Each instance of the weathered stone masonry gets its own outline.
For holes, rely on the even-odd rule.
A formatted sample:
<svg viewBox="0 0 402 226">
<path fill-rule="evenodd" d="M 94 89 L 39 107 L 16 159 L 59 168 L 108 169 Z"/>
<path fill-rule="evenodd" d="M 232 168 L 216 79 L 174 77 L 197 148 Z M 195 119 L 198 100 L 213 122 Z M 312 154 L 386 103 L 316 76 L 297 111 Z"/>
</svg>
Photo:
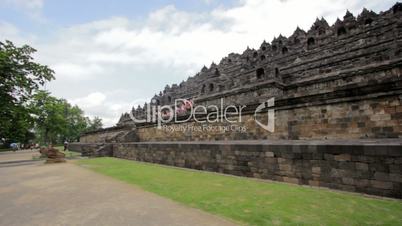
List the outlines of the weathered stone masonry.
<svg viewBox="0 0 402 226">
<path fill-rule="evenodd" d="M 388 11 L 377 14 L 371 11 L 365 10 L 356 18 L 348 12 L 342 21 L 338 20 L 332 27 L 323 19 L 317 20 L 308 32 L 298 29 L 288 38 L 281 36 L 273 40 L 271 44 L 263 42 L 259 50 L 248 49 L 241 54 L 230 54 L 218 64 L 212 64 L 209 68 L 205 67 L 199 73 L 178 85 L 166 86 L 163 92 L 153 97 L 153 101 L 143 107 L 133 108 L 131 112 L 136 118 L 145 118 L 147 105 L 171 105 L 177 98 L 190 98 L 194 100 L 195 105 L 219 104 L 221 97 L 227 105 L 232 104 L 237 106 L 246 105 L 249 109 L 250 117 L 253 117 L 253 106 L 257 106 L 270 98 L 275 96 L 276 132 L 271 134 L 260 131 L 255 123 L 247 123 L 248 134 L 205 135 L 201 134 L 161 134 L 153 128 L 155 124 L 149 123 L 135 124 L 141 141 L 156 140 L 221 140 L 244 139 L 330 139 L 402 137 L 402 114 L 401 110 L 402 88 L 402 54 L 402 17 L 401 4 L 398 3 Z M 119 122 L 120 126 L 132 125 L 129 113 L 124 113 Z M 160 135 L 149 136 L 156 132 Z"/>
<path fill-rule="evenodd" d="M 108 144 L 107 150 L 109 150 L 108 156 L 134 160 L 216 172 L 241 176 L 261 178 L 292 183 L 326 187 L 343 190 L 392 197 L 402 198 L 402 153 L 401 149 L 402 141 L 382 140 L 320 141 L 282 141 L 233 141 L 227 142 L 223 141 L 209 142 L 141 142 Z M 72 144 L 74 150 L 85 152 L 92 147 L 94 151 L 99 145 Z"/>
<path fill-rule="evenodd" d="M 91 156 L 109 156 L 244 176 L 263 178 L 294 183 L 321 186 L 350 191 L 401 198 L 402 178 L 402 3 L 397 3 L 390 9 L 379 14 L 365 9 L 356 18 L 348 11 L 342 20 L 338 20 L 331 26 L 323 19 L 318 19 L 308 32 L 298 29 L 289 37 L 280 36 L 269 43 L 264 41 L 258 50 L 248 48 L 241 54 L 231 53 L 217 64 L 202 68 L 200 72 L 179 84 L 168 86 L 144 106 L 131 109 L 131 114 L 137 118 L 145 119 L 147 106 L 174 105 L 174 100 L 180 98 L 193 100 L 195 105 L 219 105 L 222 98 L 226 105 L 246 106 L 241 121 L 235 124 L 245 127 L 246 131 L 174 131 L 159 130 L 154 122 L 133 123 L 128 113 L 124 113 L 115 127 L 83 134 L 80 143 L 71 144 L 69 148 Z M 255 119 L 267 122 L 267 112 L 254 115 L 255 107 L 275 96 L 275 133 L 268 132 L 256 124 Z M 166 127 L 201 125 L 193 120 L 180 124 L 166 123 Z M 227 122 L 211 123 L 216 126 L 228 126 Z"/>
</svg>

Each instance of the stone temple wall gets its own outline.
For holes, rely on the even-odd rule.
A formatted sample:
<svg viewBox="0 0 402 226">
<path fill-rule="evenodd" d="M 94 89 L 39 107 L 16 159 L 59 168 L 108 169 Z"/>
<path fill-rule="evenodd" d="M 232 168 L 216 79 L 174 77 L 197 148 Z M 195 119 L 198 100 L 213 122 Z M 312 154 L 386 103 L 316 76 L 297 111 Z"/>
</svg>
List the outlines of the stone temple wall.
<svg viewBox="0 0 402 226">
<path fill-rule="evenodd" d="M 230 54 L 217 64 L 202 68 L 200 72 L 179 84 L 168 86 L 142 107 L 133 108 L 129 113 L 122 114 L 117 126 L 83 134 L 80 143 L 71 144 L 70 149 L 92 156 L 109 156 L 217 172 L 289 182 L 401 198 L 402 184 L 402 3 L 397 3 L 390 9 L 378 14 L 365 9 L 356 18 L 348 11 L 343 18 L 330 27 L 324 19 L 318 19 L 308 32 L 298 29 L 289 37 L 280 36 L 269 43 L 264 41 L 258 50 L 248 48 L 241 54 Z M 145 119 L 149 108 L 166 105 L 176 108 L 174 101 L 179 98 L 190 100 L 197 106 L 224 105 L 217 109 L 209 109 L 199 120 L 211 113 L 221 112 L 227 105 L 244 106 L 241 122 L 230 122 L 200 123 L 193 120 L 182 123 L 167 123 L 158 128 L 155 122 L 134 123 L 132 118 Z M 268 120 L 268 111 L 275 111 L 275 132 L 267 132 L 255 120 L 265 124 Z M 271 98 L 275 98 L 274 104 L 255 115 L 255 110 Z M 190 114 L 186 112 L 178 117 L 186 118 Z"/>
<path fill-rule="evenodd" d="M 226 104 L 243 105 L 248 106 L 264 102 L 269 98 L 274 97 L 279 101 L 291 102 L 296 98 L 311 98 L 318 95 L 329 96 L 335 91 L 350 90 L 349 94 L 354 96 L 368 95 L 364 93 L 354 93 L 351 88 L 369 89 L 372 85 L 386 84 L 391 81 L 401 80 L 400 74 L 400 68 L 402 60 L 402 4 L 398 3 L 389 10 L 378 14 L 371 11 L 365 10 L 356 17 L 347 12 L 343 19 L 330 26 L 324 19 L 318 19 L 307 32 L 297 28 L 291 36 L 287 37 L 280 36 L 269 43 L 264 41 L 258 50 L 248 48 L 241 54 L 230 54 L 217 64 L 213 63 L 210 67 L 204 67 L 200 72 L 179 84 L 168 86 L 143 107 L 139 106 L 131 110 L 132 115 L 138 118 L 145 118 L 147 105 L 174 105 L 174 101 L 179 98 L 192 99 L 196 105 L 206 105 L 217 102 L 223 97 Z M 132 123 L 128 113 L 124 113 L 119 121 L 119 125 L 126 125 Z M 400 82 L 396 88 L 401 89 Z M 372 93 L 379 92 L 372 89 Z"/>
<path fill-rule="evenodd" d="M 223 140 L 288 139 L 294 140 L 301 139 L 310 139 L 314 140 L 319 139 L 357 139 L 380 138 L 402 138 L 402 95 L 397 96 L 376 97 L 375 99 L 342 101 L 341 103 L 277 110 L 275 110 L 275 132 L 270 132 L 257 125 L 254 114 L 246 114 L 242 116 L 242 122 L 236 123 L 221 122 L 211 123 L 198 123 L 194 121 L 177 124 L 170 124 L 162 125 L 161 129 L 154 125 L 150 125 L 137 128 L 136 132 L 140 141 L 193 141 Z M 263 123 L 267 123 L 267 113 L 256 114 L 256 118 Z M 209 126 L 215 127 L 209 130 Z M 218 130 L 220 126 L 223 130 Z"/>
<path fill-rule="evenodd" d="M 104 143 L 123 142 L 128 141 L 127 138 L 128 140 L 133 142 L 138 140 L 137 135 L 133 134 L 132 129 L 131 127 L 121 126 L 114 126 L 116 127 L 112 127 L 95 131 L 88 132 L 80 136 L 80 142 L 83 143 Z"/>
<path fill-rule="evenodd" d="M 289 37 L 277 37 L 270 43 L 263 42 L 258 50 L 248 49 L 241 54 L 230 54 L 218 64 L 212 64 L 209 68 L 204 67 L 199 73 L 178 85 L 168 86 L 158 95 L 154 95 L 151 102 L 143 107 L 133 108 L 130 113 L 137 118 L 144 119 L 147 112 L 147 106 L 174 105 L 174 100 L 178 98 L 192 99 L 195 106 L 219 105 L 223 99 L 224 105 L 246 106 L 248 112 L 244 112 L 244 121 L 238 126 L 246 126 L 247 132 L 240 134 L 235 131 L 224 134 L 203 131 L 170 133 L 163 130 L 157 130 L 153 122 L 139 123 L 135 125 L 140 141 L 198 140 L 267 139 L 331 139 L 364 138 L 400 138 L 402 134 L 401 125 L 402 63 L 402 4 L 398 3 L 389 10 L 378 14 L 365 10 L 356 18 L 348 12 L 343 18 L 330 27 L 323 18 L 315 22 L 308 32 L 298 29 Z M 275 98 L 275 133 L 268 133 L 257 126 L 253 120 L 255 107 L 273 97 Z M 133 126 L 133 122 L 125 112 L 117 125 Z M 189 122 L 188 125 L 197 126 L 196 122 Z M 265 117 L 263 114 L 256 117 Z"/>
<path fill-rule="evenodd" d="M 402 138 L 402 83 L 401 68 L 399 64 L 381 68 L 377 65 L 349 76 L 337 75 L 330 79 L 325 79 L 296 86 L 295 89 L 307 91 L 317 86 L 322 92 L 314 95 L 297 96 L 290 98 L 278 96 L 275 100 L 275 129 L 273 133 L 266 131 L 256 124 L 254 117 L 254 111 L 257 104 L 250 104 L 243 110 L 242 122 L 231 124 L 246 127 L 246 132 L 234 131 L 228 131 L 224 133 L 203 130 L 171 132 L 165 129 L 158 129 L 155 123 L 149 123 L 137 124 L 137 133 L 140 141 L 199 140 L 226 140 L 249 139 L 338 139 L 361 138 Z M 192 121 L 187 123 L 175 124 L 167 124 L 165 128 L 173 128 L 183 126 L 230 126 L 229 123 L 197 123 Z M 251 99 L 261 90 L 257 89 L 243 93 L 237 92 L 231 96 L 225 95 L 224 103 L 229 104 L 242 95 L 250 95 L 242 98 Z M 202 101 L 204 105 L 214 104 L 219 105 L 220 99 L 213 98 Z M 256 114 L 259 121 L 266 122 L 267 113 Z"/>
<path fill-rule="evenodd" d="M 85 134 L 80 137 L 80 142 L 85 143 L 100 143 L 111 142 L 112 138 L 113 138 L 123 130 L 125 129 L 114 129 L 112 130 L 101 130 L 88 133 Z"/>
<path fill-rule="evenodd" d="M 391 142 L 384 145 L 375 143 L 367 144 L 341 142 L 291 143 L 282 142 L 264 144 L 256 142 L 244 143 L 219 143 L 215 144 L 211 143 L 129 143 L 115 144 L 113 148 L 113 156 L 122 158 L 188 168 L 211 171 L 242 176 L 253 177 L 299 184 L 305 184 L 313 186 L 320 186 L 349 191 L 392 197 L 402 198 L 402 161 L 401 142 L 393 145 Z"/>
<path fill-rule="evenodd" d="M 110 144 L 108 155 L 120 158 L 194 169 L 216 172 L 241 176 L 260 178 L 291 183 L 325 187 L 342 190 L 398 198 L 402 198 L 402 140 L 374 140 L 306 141 L 292 141 L 282 140 L 280 141 L 247 141 L 185 142 L 148 142 L 118 143 Z M 78 151 L 87 151 L 92 148 L 94 152 L 99 146 L 92 144 L 75 144 L 74 149 Z"/>
</svg>

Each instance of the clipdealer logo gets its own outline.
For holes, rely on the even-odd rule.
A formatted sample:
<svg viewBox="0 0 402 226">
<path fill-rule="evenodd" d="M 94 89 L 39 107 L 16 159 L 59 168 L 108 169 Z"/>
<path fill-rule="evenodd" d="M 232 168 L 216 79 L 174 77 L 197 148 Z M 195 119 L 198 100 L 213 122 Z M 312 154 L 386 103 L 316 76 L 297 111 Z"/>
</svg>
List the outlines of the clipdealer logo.
<svg viewBox="0 0 402 226">
<path fill-rule="evenodd" d="M 141 123 L 150 122 L 157 123 L 157 128 L 162 130 L 162 124 L 166 128 L 165 124 L 170 123 L 181 123 L 190 121 L 194 121 L 198 123 L 208 123 L 208 124 L 220 122 L 229 123 L 242 123 L 242 112 L 246 105 L 239 106 L 231 105 L 225 105 L 222 97 L 219 105 L 207 105 L 209 106 L 199 105 L 194 106 L 192 100 L 182 99 L 176 99 L 173 105 L 165 105 L 161 106 L 155 104 L 155 100 L 152 100 L 153 105 L 148 104 L 145 110 L 145 116 L 140 119 L 136 118 L 132 110 L 129 115 L 130 117 L 135 123 Z M 270 132 L 274 132 L 275 128 L 275 98 L 273 97 L 262 103 L 255 109 L 254 115 L 254 119 L 257 125 Z M 267 113 L 267 123 L 265 124 L 258 119 L 258 115 L 264 114 L 266 108 L 268 108 Z"/>
<path fill-rule="evenodd" d="M 274 132 L 275 128 L 275 111 L 273 107 L 275 106 L 275 98 L 270 98 L 269 100 L 261 104 L 257 107 L 255 111 L 254 116 L 256 123 L 264 129 L 272 133 Z M 261 112 L 264 108 L 269 108 L 267 112 L 267 116 L 268 118 L 267 123 L 266 125 L 261 122 L 257 119 L 257 114 Z"/>
</svg>

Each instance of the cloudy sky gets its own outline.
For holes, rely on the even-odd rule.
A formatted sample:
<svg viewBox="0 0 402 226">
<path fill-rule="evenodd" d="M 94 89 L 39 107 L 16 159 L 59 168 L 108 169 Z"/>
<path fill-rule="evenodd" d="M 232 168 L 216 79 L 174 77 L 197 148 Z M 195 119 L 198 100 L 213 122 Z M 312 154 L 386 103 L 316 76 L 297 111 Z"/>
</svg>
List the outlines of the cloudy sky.
<svg viewBox="0 0 402 226">
<path fill-rule="evenodd" d="M 183 0 L 179 1 L 153 0 L 142 1 L 136 0 L 115 1 L 101 0 L 0 0 L 0 40 L 8 39 L 18 44 L 29 44 L 38 50 L 35 59 L 39 62 L 49 66 L 56 71 L 56 80 L 45 86 L 55 96 L 64 98 L 81 107 L 89 117 L 101 116 L 106 126 L 114 125 L 122 112 L 126 112 L 134 105 L 142 104 L 169 84 L 178 83 L 193 75 L 205 65 L 209 66 L 213 62 L 219 62 L 221 58 L 232 52 L 242 53 L 247 46 L 258 49 L 263 40 L 270 41 L 279 34 L 290 36 L 297 26 L 307 31 L 317 17 L 324 17 L 331 25 L 337 17 L 342 18 L 348 8 L 355 16 L 365 7 L 378 12 L 389 9 L 397 0 L 223 0 Z"/>
</svg>

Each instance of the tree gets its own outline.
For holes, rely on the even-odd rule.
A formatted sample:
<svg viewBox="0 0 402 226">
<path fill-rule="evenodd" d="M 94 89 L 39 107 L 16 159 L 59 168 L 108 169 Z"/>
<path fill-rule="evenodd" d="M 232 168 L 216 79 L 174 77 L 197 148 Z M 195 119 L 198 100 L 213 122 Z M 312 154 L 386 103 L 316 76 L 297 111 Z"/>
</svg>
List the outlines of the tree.
<svg viewBox="0 0 402 226">
<path fill-rule="evenodd" d="M 40 86 L 45 84 L 45 82 L 50 81 L 54 78 L 54 71 L 47 67 L 33 61 L 33 57 L 31 55 L 37 51 L 35 49 L 27 45 L 21 47 L 17 47 L 10 41 L 0 42 L 0 138 L 4 138 L 9 141 L 26 142 L 32 135 L 30 131 L 33 122 L 30 113 L 30 109 L 27 108 L 27 101 L 31 98 L 34 91 L 38 90 Z"/>
<path fill-rule="evenodd" d="M 103 126 L 102 119 L 96 116 L 95 116 L 93 120 L 89 120 L 89 126 L 87 127 L 87 131 L 92 131 L 100 129 L 102 129 Z"/>
<path fill-rule="evenodd" d="M 63 99 L 59 99 L 50 95 L 50 93 L 46 91 L 38 91 L 33 97 L 29 106 L 33 113 L 35 124 L 35 133 L 37 136 L 37 142 L 44 144 L 54 143 L 52 144 L 62 143 L 65 141 L 77 141 L 82 133 L 91 130 L 102 128 L 102 120 L 96 116 L 93 121 L 84 116 L 84 112 L 77 106 L 73 106 Z"/>
<path fill-rule="evenodd" d="M 77 106 L 72 106 L 69 104 L 65 106 L 67 106 L 66 117 L 66 119 L 68 123 L 67 128 L 67 130 L 64 136 L 64 140 L 73 141 L 78 141 L 80 135 L 87 130 L 87 129 L 90 125 L 90 120 L 86 117 L 84 116 L 84 112 Z"/>
<path fill-rule="evenodd" d="M 49 92 L 38 89 L 47 82 L 54 79 L 54 71 L 47 67 L 34 62 L 32 55 L 36 50 L 27 45 L 20 47 L 16 47 L 10 40 L 4 43 L 0 41 L 0 139 L 4 139 L 8 142 L 17 142 L 26 143 L 36 137 L 36 140 L 43 144 L 55 143 L 62 143 L 66 140 L 73 141 L 78 139 L 81 133 L 86 131 L 98 129 L 102 127 L 102 120 L 96 116 L 93 121 L 86 117 L 81 109 L 77 106 L 73 106 L 64 99 L 61 99 L 51 96 Z"/>
<path fill-rule="evenodd" d="M 65 132 L 67 125 L 66 117 L 64 116 L 65 110 L 65 102 L 54 97 L 50 96 L 50 93 L 46 91 L 38 91 L 33 97 L 30 107 L 34 115 L 35 121 L 35 131 L 40 141 L 45 144 L 52 143 L 58 143 L 58 139 L 59 134 L 63 134 Z"/>
</svg>

